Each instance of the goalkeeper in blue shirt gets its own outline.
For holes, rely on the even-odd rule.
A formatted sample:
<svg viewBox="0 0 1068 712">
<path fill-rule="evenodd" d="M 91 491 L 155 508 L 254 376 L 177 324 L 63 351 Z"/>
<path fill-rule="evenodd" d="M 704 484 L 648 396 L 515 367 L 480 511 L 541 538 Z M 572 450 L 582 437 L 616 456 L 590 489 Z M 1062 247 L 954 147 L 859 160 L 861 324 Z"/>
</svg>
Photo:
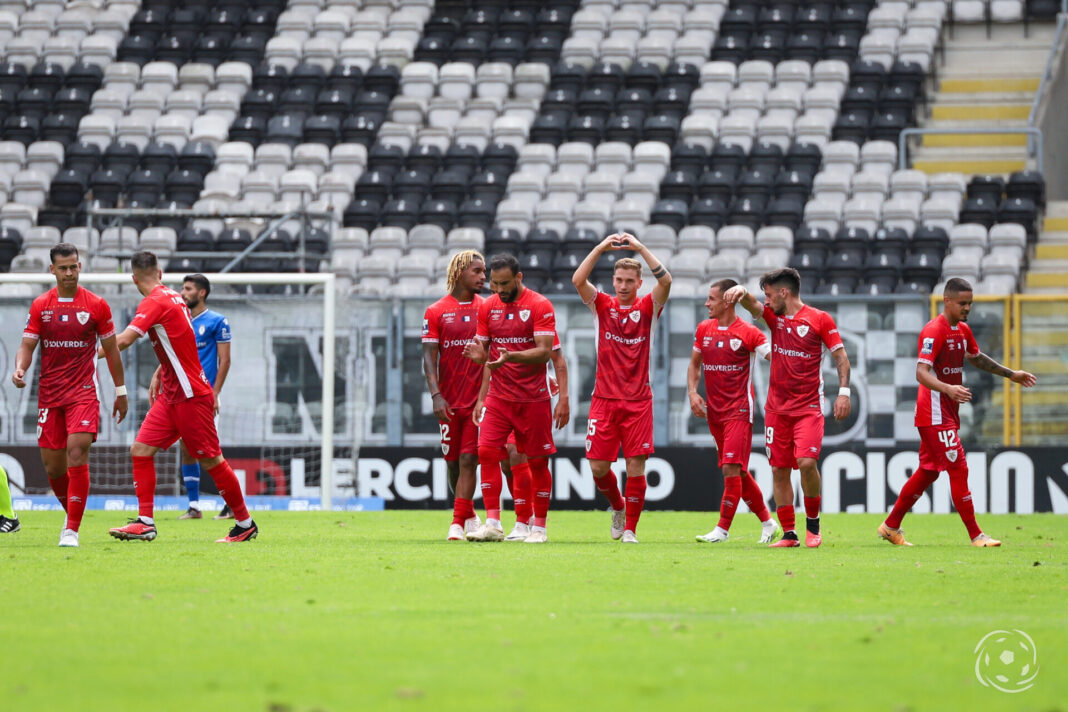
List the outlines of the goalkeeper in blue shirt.
<svg viewBox="0 0 1068 712">
<path fill-rule="evenodd" d="M 199 359 L 208 382 L 213 385 L 216 419 L 219 411 L 219 395 L 227 377 L 231 362 L 231 328 L 227 319 L 222 315 L 207 308 L 206 301 L 211 289 L 209 280 L 202 274 L 185 275 L 180 293 L 191 312 L 193 329 L 196 337 Z M 199 503 L 200 467 L 196 460 L 189 455 L 183 442 L 181 446 L 182 474 L 189 502 L 187 511 L 178 519 L 199 519 L 203 517 Z M 158 370 L 150 385 L 150 401 L 154 400 L 158 390 Z M 226 519 L 234 517 L 225 504 L 222 510 L 214 519 Z"/>
</svg>

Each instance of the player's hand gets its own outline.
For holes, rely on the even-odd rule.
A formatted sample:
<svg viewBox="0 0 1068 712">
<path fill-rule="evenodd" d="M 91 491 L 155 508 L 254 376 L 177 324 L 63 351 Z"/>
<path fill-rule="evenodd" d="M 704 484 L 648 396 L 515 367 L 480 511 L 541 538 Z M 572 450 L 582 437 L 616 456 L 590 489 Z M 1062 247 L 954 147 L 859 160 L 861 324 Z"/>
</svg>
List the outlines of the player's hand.
<svg viewBox="0 0 1068 712">
<path fill-rule="evenodd" d="M 485 363 L 487 356 L 486 350 L 477 339 L 473 339 L 465 345 L 463 353 L 464 357 L 481 364 Z"/>
<path fill-rule="evenodd" d="M 218 415 L 220 411 L 220 399 L 218 393 L 214 393 L 214 401 L 213 406 L 215 415 Z"/>
<path fill-rule="evenodd" d="M 451 422 L 454 411 L 440 393 L 432 396 L 433 412 L 439 423 L 446 423 Z"/>
<path fill-rule="evenodd" d="M 618 247 L 615 249 L 624 250 L 640 251 L 644 245 L 633 235 L 625 232 L 619 235 L 617 242 Z"/>
<path fill-rule="evenodd" d="M 570 408 L 569 399 L 566 395 L 559 398 L 554 410 L 553 415 L 554 427 L 557 429 L 563 429 L 568 423 L 570 419 Z"/>
<path fill-rule="evenodd" d="M 620 237 L 619 233 L 614 233 L 605 237 L 598 246 L 598 250 L 603 252 L 618 250 L 617 243 Z"/>
<path fill-rule="evenodd" d="M 737 285 L 730 288 L 725 292 L 723 294 L 723 300 L 728 304 L 736 304 L 740 302 L 747 293 L 747 289 L 742 285 Z"/>
<path fill-rule="evenodd" d="M 1034 386 L 1037 382 L 1037 378 L 1032 374 L 1028 372 L 1020 370 L 1016 370 L 1010 377 L 1010 381 L 1017 383 L 1029 388 Z"/>
<path fill-rule="evenodd" d="M 127 414 L 128 408 L 128 396 L 117 396 L 114 403 L 112 415 L 117 424 L 122 423 Z"/>
<path fill-rule="evenodd" d="M 967 387 L 960 385 L 950 385 L 945 393 L 954 401 L 958 403 L 962 403 L 969 402 L 973 396 Z"/>
<path fill-rule="evenodd" d="M 689 393 L 689 399 L 692 413 L 696 417 L 706 419 L 707 417 L 707 408 L 705 400 L 697 393 Z"/>
<path fill-rule="evenodd" d="M 155 372 L 150 381 L 148 392 L 148 396 L 149 404 L 152 405 L 158 397 L 160 389 L 160 384 L 158 376 Z M 216 413 L 218 412 L 217 405 L 217 396 L 216 399 Z"/>
<path fill-rule="evenodd" d="M 493 371 L 509 362 L 509 351 L 502 349 L 499 354 L 496 360 L 486 363 L 486 366 L 492 371 Z"/>
<path fill-rule="evenodd" d="M 478 400 L 475 405 L 472 411 L 472 421 L 476 426 L 480 426 L 485 414 L 484 400 Z"/>
<path fill-rule="evenodd" d="M 849 396 L 841 395 L 836 397 L 833 409 L 833 415 L 835 419 L 840 421 L 843 420 L 849 416 L 851 412 L 851 402 Z"/>
<path fill-rule="evenodd" d="M 26 383 L 24 379 L 25 375 L 25 370 L 20 368 L 16 368 L 13 373 L 12 380 L 15 386 L 20 389 L 25 387 Z"/>
</svg>

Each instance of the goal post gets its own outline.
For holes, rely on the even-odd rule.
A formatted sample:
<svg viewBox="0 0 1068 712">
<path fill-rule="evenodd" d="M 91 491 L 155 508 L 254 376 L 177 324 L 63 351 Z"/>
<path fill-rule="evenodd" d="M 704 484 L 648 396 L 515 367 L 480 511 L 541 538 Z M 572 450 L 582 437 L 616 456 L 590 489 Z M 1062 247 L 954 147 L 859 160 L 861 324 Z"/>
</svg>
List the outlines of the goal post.
<svg viewBox="0 0 1068 712">
<path fill-rule="evenodd" d="M 306 461 L 317 459 L 318 475 L 322 510 L 332 509 L 334 489 L 335 429 L 335 392 L 337 299 L 334 273 L 206 273 L 213 287 L 208 306 L 229 317 L 226 307 L 253 313 L 242 325 L 240 317 L 234 325 L 236 341 L 242 328 L 293 334 L 301 343 L 300 355 L 307 353 L 319 364 L 285 362 L 287 352 L 280 348 L 268 354 L 269 345 L 261 339 L 261 352 L 244 355 L 262 362 L 263 374 L 276 370 L 276 382 L 286 382 L 288 368 L 321 372 L 321 404 L 309 404 L 300 383 L 295 385 L 293 400 L 299 406 L 288 413 L 291 422 L 297 422 L 305 441 L 285 437 L 285 423 L 275 433 L 268 422 L 272 417 L 269 409 L 278 406 L 261 392 L 247 386 L 239 399 L 245 407 L 239 411 L 227 407 L 244 376 L 241 353 L 235 353 L 222 398 L 223 408 L 219 415 L 235 422 L 220 423 L 220 439 L 233 441 L 237 432 L 255 433 L 257 422 L 264 423 L 268 438 L 278 443 L 240 443 L 245 445 L 306 451 L 310 457 L 292 457 L 288 466 L 304 475 Z M 55 284 L 55 277 L 48 273 L 2 273 L 0 279 L 0 349 L 5 377 L 12 367 L 30 300 Z M 122 309 L 131 310 L 140 299 L 129 273 L 81 273 L 79 284 L 104 296 L 112 306 L 117 329 L 124 328 Z M 0 443 L 37 445 L 35 440 L 19 439 L 14 408 L 9 408 L 0 429 Z M 179 288 L 185 274 L 164 272 L 163 283 Z M 106 374 L 102 380 L 105 407 L 111 407 Z M 322 312 L 319 320 L 308 320 L 308 309 Z M 308 432 L 319 438 L 318 449 L 309 440 Z M 285 294 L 294 287 L 307 287 L 298 294 Z M 137 385 L 136 374 L 127 376 L 127 383 Z M 109 440 L 102 436 L 98 443 L 107 447 Z M 222 285 L 230 286 L 230 290 L 215 290 Z M 27 404 L 21 403 L 22 413 L 25 417 Z M 39 355 L 34 357 L 34 368 L 39 362 Z M 274 422 L 285 421 L 275 414 Z M 260 289 L 275 293 L 256 293 Z"/>
</svg>

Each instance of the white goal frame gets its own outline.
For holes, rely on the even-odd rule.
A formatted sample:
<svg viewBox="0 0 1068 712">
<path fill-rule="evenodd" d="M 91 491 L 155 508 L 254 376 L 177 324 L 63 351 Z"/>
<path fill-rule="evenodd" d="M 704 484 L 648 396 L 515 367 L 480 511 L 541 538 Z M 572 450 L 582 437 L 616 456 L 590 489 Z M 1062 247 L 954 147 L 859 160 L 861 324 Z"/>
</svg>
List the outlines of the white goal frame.
<svg viewBox="0 0 1068 712">
<path fill-rule="evenodd" d="M 206 277 L 214 284 L 243 285 L 321 285 L 323 290 L 323 343 L 322 366 L 323 370 L 322 395 L 323 400 L 321 434 L 321 508 L 328 511 L 332 508 L 334 432 L 334 378 L 336 347 L 336 279 L 334 273 L 206 273 Z M 0 284 L 38 284 L 49 287 L 54 286 L 56 277 L 49 273 L 0 273 Z M 81 285 L 131 285 L 131 273 L 94 273 L 82 272 L 78 278 Z M 181 285 L 183 275 L 163 273 L 164 284 Z"/>
</svg>

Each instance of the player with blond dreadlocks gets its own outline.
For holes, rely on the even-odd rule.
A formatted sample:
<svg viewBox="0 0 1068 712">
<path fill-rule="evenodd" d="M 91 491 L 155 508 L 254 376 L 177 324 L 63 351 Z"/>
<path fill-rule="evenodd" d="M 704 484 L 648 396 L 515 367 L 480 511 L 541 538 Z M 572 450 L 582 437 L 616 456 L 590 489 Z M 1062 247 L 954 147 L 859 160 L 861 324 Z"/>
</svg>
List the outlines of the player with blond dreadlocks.
<svg viewBox="0 0 1068 712">
<path fill-rule="evenodd" d="M 448 540 L 464 540 L 466 532 L 476 530 L 480 524 L 473 505 L 478 459 L 478 429 L 471 418 L 482 380 L 482 365 L 463 357 L 464 346 L 474 338 L 486 274 L 484 258 L 478 251 L 466 250 L 455 254 L 449 264 L 447 275 L 447 295 L 428 307 L 424 316 L 422 335 L 424 371 L 435 415 L 440 425 L 442 450 L 448 469 L 449 481 L 454 493 L 453 521 L 448 532 Z"/>
</svg>

